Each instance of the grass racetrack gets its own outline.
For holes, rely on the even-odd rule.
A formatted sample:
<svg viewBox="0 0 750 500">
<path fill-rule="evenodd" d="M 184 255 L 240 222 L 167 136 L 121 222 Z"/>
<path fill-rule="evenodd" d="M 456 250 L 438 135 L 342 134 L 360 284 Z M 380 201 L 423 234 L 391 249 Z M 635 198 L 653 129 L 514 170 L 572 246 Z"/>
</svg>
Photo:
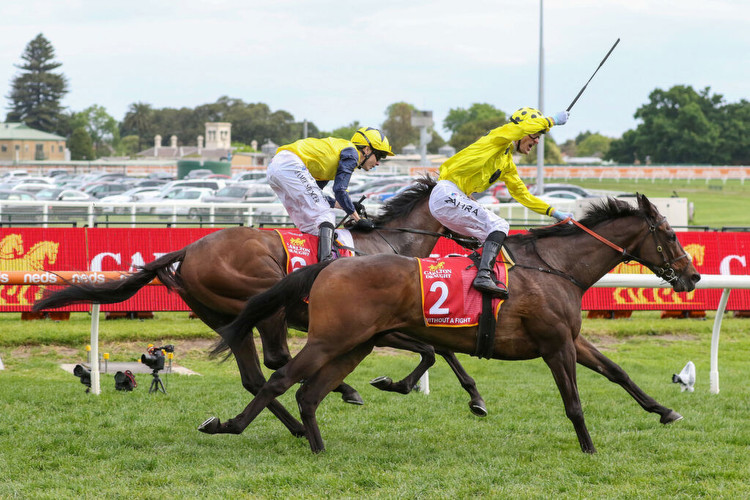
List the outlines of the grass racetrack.
<svg viewBox="0 0 750 500">
<path fill-rule="evenodd" d="M 90 317 L 75 313 L 70 322 L 22 322 L 13 314 L 0 315 L 0 355 L 7 369 L 0 371 L 0 498 L 319 498 L 323 497 L 440 498 L 493 497 L 554 498 L 745 498 L 750 482 L 750 368 L 747 362 L 750 345 L 747 319 L 724 319 L 719 360 L 721 393 L 710 395 L 708 376 L 712 313 L 707 320 L 660 320 L 657 313 L 635 313 L 633 320 L 584 320 L 583 332 L 656 400 L 684 415 L 684 420 L 664 427 L 655 415 L 644 412 L 625 391 L 585 368 L 578 368 L 578 382 L 586 420 L 598 453 L 592 456 L 582 454 L 550 373 L 543 361 L 506 362 L 459 356 L 486 399 L 489 416 L 482 419 L 469 414 L 468 397 L 441 359 L 430 372 L 431 394 L 412 393 L 406 396 L 380 392 L 367 383 L 379 374 L 401 378 L 417 364 L 416 355 L 380 350 L 370 357 L 347 379 L 365 398 L 365 406 L 346 405 L 333 393 L 320 406 L 317 417 L 328 449 L 320 455 L 311 454 L 306 439 L 296 439 L 266 410 L 239 436 L 202 434 L 195 429 L 208 415 L 228 419 L 245 407 L 251 396 L 242 389 L 235 363 L 206 359 L 215 336 L 200 321 L 187 319 L 187 313 L 161 313 L 154 320 L 101 322 L 101 351 L 111 353 L 112 361 L 134 361 L 144 352 L 147 342 L 175 344 L 176 362 L 198 372 L 202 376 L 165 375 L 168 394 L 149 394 L 150 375 L 137 375 L 138 386 L 133 393 L 115 392 L 112 374 L 102 375 L 102 395 L 86 394 L 78 379 L 59 368 L 59 364 L 84 361 Z M 690 359 L 697 365 L 696 392 L 683 394 L 670 378 Z M 294 388 L 282 397 L 283 403 L 295 414 Z"/>
<path fill-rule="evenodd" d="M 168 394 L 149 394 L 150 375 L 137 375 L 138 386 L 133 393 L 116 392 L 112 374 L 102 375 L 102 395 L 87 395 L 78 380 L 58 365 L 84 361 L 90 321 L 87 314 L 74 314 L 69 322 L 19 321 L 19 314 L 0 314 L 0 357 L 7 368 L 0 373 L 0 498 L 379 498 L 747 498 L 750 486 L 750 319 L 724 317 L 719 354 L 720 394 L 710 395 L 708 374 L 713 311 L 706 320 L 661 320 L 658 313 L 637 312 L 628 320 L 583 320 L 583 333 L 624 369 L 647 394 L 685 416 L 683 420 L 664 427 L 655 415 L 644 412 L 626 392 L 595 373 L 579 366 L 578 385 L 588 427 L 598 454 L 583 455 L 549 370 L 542 361 L 506 362 L 459 356 L 486 400 L 489 416 L 481 419 L 468 412 L 468 398 L 442 359 L 430 371 L 431 394 L 412 393 L 406 396 L 380 392 L 367 383 L 380 374 L 400 379 L 418 363 L 415 354 L 377 350 L 346 379 L 363 395 L 365 406 L 345 405 L 335 393 L 324 399 L 317 414 L 327 451 L 313 456 L 305 439 L 296 439 L 266 410 L 240 436 L 200 434 L 195 428 L 210 415 L 225 420 L 239 413 L 251 399 L 241 386 L 236 365 L 206 358 L 216 335 L 198 320 L 189 320 L 187 313 L 158 313 L 153 321 L 101 321 L 100 350 L 111 354 L 112 361 L 135 361 L 150 343 L 175 345 L 176 362 L 201 374 L 197 376 L 165 375 Z M 670 196 L 674 191 L 695 203 L 695 224 L 713 227 L 746 225 L 750 208 L 750 182 L 659 182 L 571 181 L 592 189 L 644 193 L 650 197 Z M 695 393 L 683 393 L 670 380 L 690 359 L 697 365 Z M 294 415 L 296 411 L 293 388 L 280 399 Z M 297 334 L 293 342 L 297 349 L 304 340 Z"/>
</svg>

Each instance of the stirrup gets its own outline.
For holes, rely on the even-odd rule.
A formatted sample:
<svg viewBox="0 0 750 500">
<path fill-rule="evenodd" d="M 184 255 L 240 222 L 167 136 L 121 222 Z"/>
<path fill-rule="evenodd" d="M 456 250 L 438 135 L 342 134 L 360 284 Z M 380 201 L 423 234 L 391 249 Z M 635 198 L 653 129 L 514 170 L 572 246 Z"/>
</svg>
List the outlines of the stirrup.
<svg viewBox="0 0 750 500">
<path fill-rule="evenodd" d="M 473 287 L 483 293 L 487 293 L 502 299 L 507 299 L 509 296 L 509 292 L 506 286 L 503 282 L 499 282 L 496 284 L 488 273 L 486 275 L 480 271 L 472 284 Z"/>
</svg>

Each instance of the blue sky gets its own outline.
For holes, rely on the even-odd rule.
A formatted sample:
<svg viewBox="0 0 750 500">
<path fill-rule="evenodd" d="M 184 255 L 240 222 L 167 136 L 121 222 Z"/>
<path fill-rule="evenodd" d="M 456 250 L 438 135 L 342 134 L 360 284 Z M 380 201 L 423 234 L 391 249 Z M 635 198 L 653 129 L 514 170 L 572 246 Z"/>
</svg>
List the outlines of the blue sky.
<svg viewBox="0 0 750 500">
<path fill-rule="evenodd" d="M 31 0 L 4 4 L 0 21 L 0 120 L 7 112 L 9 87 L 26 44 L 41 32 L 52 42 L 71 90 L 62 103 L 75 112 L 97 103 L 120 121 L 131 102 L 144 101 L 156 107 L 196 107 L 225 95 L 289 111 L 297 120 L 308 119 L 325 131 L 357 121 L 364 125 L 379 125 L 384 121 L 386 106 L 402 100 L 434 113 L 439 133 L 449 138 L 440 125 L 450 109 L 486 101 L 509 113 L 521 106 L 538 106 L 539 0 L 457 0 L 352 2 L 318 0 L 296 1 L 185 0 L 112 2 L 97 0 Z M 619 36 L 620 44 L 573 109 L 569 124 L 552 131 L 558 143 L 589 129 L 615 137 L 638 124 L 632 115 L 654 89 L 683 84 L 699 89 L 709 86 L 731 103 L 750 98 L 750 0 L 544 0 L 545 114 L 565 109 Z"/>
</svg>

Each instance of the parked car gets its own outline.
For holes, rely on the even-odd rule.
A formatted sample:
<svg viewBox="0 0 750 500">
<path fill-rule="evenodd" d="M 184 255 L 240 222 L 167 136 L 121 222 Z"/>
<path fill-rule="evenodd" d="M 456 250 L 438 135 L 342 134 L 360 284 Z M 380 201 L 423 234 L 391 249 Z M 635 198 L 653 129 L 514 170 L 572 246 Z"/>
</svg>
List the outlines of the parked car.
<svg viewBox="0 0 750 500">
<path fill-rule="evenodd" d="M 14 190 L 23 191 L 25 192 L 36 193 L 42 190 L 51 188 L 56 185 L 48 183 L 28 182 L 23 181 L 16 184 L 11 188 Z"/>
<path fill-rule="evenodd" d="M 267 175 L 265 171 L 255 170 L 257 171 L 248 171 L 235 174 L 232 179 L 236 182 L 244 182 L 253 181 L 251 182 L 261 181 L 265 182 L 267 179 Z"/>
<path fill-rule="evenodd" d="M 596 197 L 597 195 L 593 194 L 584 188 L 573 184 L 557 183 L 544 183 L 544 195 L 548 194 L 553 191 L 565 191 L 577 193 L 579 194 L 581 198 Z M 498 183 L 494 188 L 493 194 L 500 202 L 510 202 L 514 201 L 511 195 L 508 193 L 507 188 L 504 183 Z M 537 196 L 540 196 L 536 184 L 530 184 L 527 187 L 531 193 Z"/>
<path fill-rule="evenodd" d="M 176 194 L 170 201 L 175 202 L 174 205 L 166 203 L 154 208 L 153 213 L 161 217 L 170 216 L 174 214 L 182 216 L 186 215 L 193 220 L 198 217 L 202 210 L 198 207 L 192 206 L 192 203 L 200 203 L 206 201 L 206 199 L 213 195 L 214 191 L 207 188 L 187 188 Z"/>
<path fill-rule="evenodd" d="M 97 201 L 97 198 L 85 192 L 77 190 L 56 187 L 39 190 L 36 194 L 36 198 L 40 200 L 59 201 Z"/>
<path fill-rule="evenodd" d="M 158 187 L 147 187 L 135 187 L 118 194 L 106 196 L 100 199 L 102 212 L 107 213 L 130 213 L 130 208 L 126 207 L 114 207 L 108 204 L 138 202 L 158 196 L 160 192 Z M 147 209 L 136 209 L 137 213 L 141 213 L 147 211 Z"/>
<path fill-rule="evenodd" d="M 102 198 L 109 195 L 122 193 L 128 189 L 128 185 L 118 182 L 103 182 L 89 185 L 82 190 L 97 198 Z"/>
<path fill-rule="evenodd" d="M 182 180 L 172 181 L 164 185 L 162 190 L 166 190 L 175 187 L 179 186 L 187 188 L 208 188 L 217 191 L 227 185 L 226 181 L 222 179 L 184 179 Z"/>
</svg>

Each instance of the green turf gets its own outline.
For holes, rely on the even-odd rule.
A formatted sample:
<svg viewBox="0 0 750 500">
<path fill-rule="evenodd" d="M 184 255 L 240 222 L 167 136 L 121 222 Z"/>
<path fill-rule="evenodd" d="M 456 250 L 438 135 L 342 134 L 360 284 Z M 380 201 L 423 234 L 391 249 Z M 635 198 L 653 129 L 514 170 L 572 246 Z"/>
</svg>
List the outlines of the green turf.
<svg viewBox="0 0 750 500">
<path fill-rule="evenodd" d="M 206 436 L 195 427 L 211 414 L 225 419 L 239 412 L 250 399 L 240 385 L 236 365 L 206 359 L 205 334 L 196 328 L 193 339 L 165 335 L 172 323 L 189 324 L 190 320 L 158 315 L 156 320 L 103 322 L 102 334 L 132 341 L 103 341 L 119 360 L 134 360 L 145 350 L 146 331 L 164 333 L 149 340 L 175 343 L 176 361 L 202 375 L 166 377 L 168 394 L 148 394 L 149 376 L 138 375 L 139 387 L 132 393 L 115 392 L 111 374 L 102 376 L 102 395 L 86 394 L 77 379 L 59 368 L 58 363 L 84 360 L 85 331 L 77 344 L 28 346 L 1 344 L 0 353 L 7 369 L 0 372 L 0 498 L 159 498 L 319 498 L 323 497 L 440 498 L 495 497 L 632 498 L 682 497 L 743 498 L 747 493 L 750 440 L 747 320 L 726 319 L 720 355 L 721 393 L 714 396 L 707 391 L 711 321 L 638 319 L 607 323 L 633 325 L 634 334 L 619 338 L 599 333 L 601 321 L 584 321 L 584 329 L 648 394 L 684 415 L 685 420 L 666 426 L 659 424 L 658 416 L 644 412 L 622 389 L 581 367 L 578 382 L 588 427 L 599 454 L 583 455 L 547 367 L 539 360 L 510 363 L 459 356 L 486 399 L 490 415 L 483 420 L 468 413 L 468 398 L 442 360 L 430 371 L 432 394 L 394 395 L 377 391 L 366 382 L 377 375 L 404 376 L 416 363 L 416 356 L 380 352 L 368 358 L 347 380 L 359 389 L 367 404 L 361 407 L 346 405 L 334 394 L 323 402 L 317 414 L 327 451 L 313 456 L 305 440 L 295 439 L 265 410 L 241 436 Z M 682 393 L 669 379 L 690 359 L 697 365 L 698 380 L 695 393 Z M 5 319 L 2 330 L 25 329 L 29 323 Z M 670 335 L 641 335 L 647 322 Z M 36 327 L 65 329 L 86 319 L 68 324 L 43 322 Z M 281 401 L 296 414 L 292 390 Z"/>
</svg>

